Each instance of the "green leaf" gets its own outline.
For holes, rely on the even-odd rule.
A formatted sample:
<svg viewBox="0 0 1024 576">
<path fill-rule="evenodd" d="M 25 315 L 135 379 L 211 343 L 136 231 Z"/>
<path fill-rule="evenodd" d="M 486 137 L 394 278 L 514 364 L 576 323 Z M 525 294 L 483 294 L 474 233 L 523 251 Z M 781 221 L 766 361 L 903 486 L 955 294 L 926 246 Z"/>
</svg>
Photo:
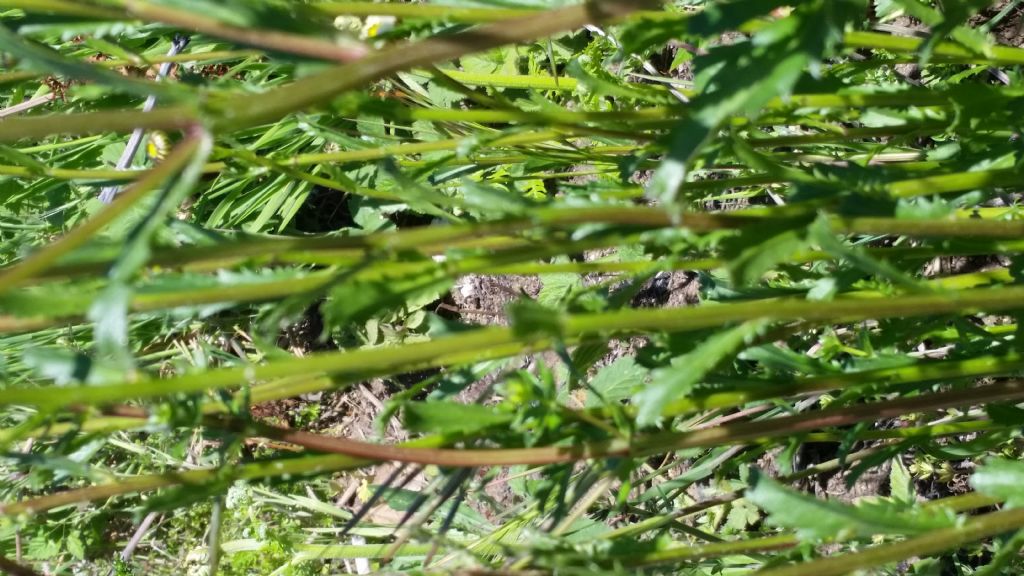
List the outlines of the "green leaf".
<svg viewBox="0 0 1024 576">
<path fill-rule="evenodd" d="M 782 0 L 735 0 L 728 2 L 708 3 L 704 10 L 692 17 L 689 21 L 689 28 L 692 33 L 705 37 L 713 36 L 722 32 L 735 30 L 748 21 L 765 16 L 777 8 L 792 4 Z"/>
<path fill-rule="evenodd" d="M 736 236 L 728 238 L 721 243 L 723 255 L 727 260 L 727 269 L 733 282 L 741 286 L 749 286 L 760 282 L 763 275 L 781 263 L 791 261 L 798 252 L 807 248 L 808 244 L 806 220 L 773 220 L 763 224 L 744 228 Z"/>
<path fill-rule="evenodd" d="M 614 97 L 628 101 L 632 100 L 645 101 L 655 103 L 671 103 L 671 97 L 667 92 L 654 90 L 650 87 L 642 84 L 630 84 L 609 73 L 601 67 L 597 53 L 585 53 L 571 60 L 566 67 L 566 72 L 578 81 L 578 91 L 584 92 L 591 96 Z"/>
<path fill-rule="evenodd" d="M 776 8 L 787 5 L 787 0 L 736 0 L 729 2 L 707 3 L 699 13 L 682 12 L 656 15 L 657 17 L 644 15 L 632 18 L 623 24 L 618 36 L 623 52 L 630 54 L 641 53 L 651 49 L 659 48 L 668 41 L 691 37 L 706 38 L 735 30 L 747 22 L 767 15 Z"/>
<path fill-rule="evenodd" d="M 0 158 L 6 159 L 14 164 L 28 168 L 34 176 L 41 176 L 45 175 L 48 169 L 47 165 L 31 156 L 9 146 L 4 145 L 0 145 Z"/>
<path fill-rule="evenodd" d="M 632 398 L 637 408 L 637 426 L 649 426 L 658 423 L 661 418 L 663 409 L 669 402 L 688 395 L 704 376 L 725 360 L 734 356 L 756 335 L 769 324 L 765 321 L 751 321 L 719 332 L 707 339 L 690 352 L 673 359 L 670 367 L 659 369 L 653 373 L 652 381 Z"/>
<path fill-rule="evenodd" d="M 474 215 L 479 217 L 508 216 L 521 215 L 527 213 L 530 208 L 534 204 L 521 195 L 504 189 L 479 183 L 465 178 L 462 183 L 463 191 L 463 199 L 467 209 Z"/>
<path fill-rule="evenodd" d="M 733 532 L 744 532 L 746 528 L 759 520 L 761 516 L 757 508 L 742 500 L 733 503 L 726 520 L 724 526 Z"/>
<path fill-rule="evenodd" d="M 688 117 L 671 130 L 667 143 L 667 152 L 653 175 L 645 191 L 647 197 L 662 204 L 671 205 L 676 201 L 680 188 L 686 180 L 689 165 L 697 154 L 711 137 L 715 129 L 705 123 Z"/>
<path fill-rule="evenodd" d="M 562 273 L 558 274 L 544 274 L 539 276 L 542 286 L 540 291 L 537 297 L 537 301 L 545 306 L 554 307 L 561 303 L 566 296 L 581 285 L 580 275 L 571 273 Z"/>
<path fill-rule="evenodd" d="M 76 532 L 72 532 L 66 536 L 65 542 L 68 552 L 75 558 L 81 560 L 85 559 L 85 547 L 78 533 Z"/>
<path fill-rule="evenodd" d="M 410 402 L 403 406 L 403 421 L 408 430 L 415 433 L 445 434 L 462 433 L 476 433 L 493 426 L 508 424 L 513 419 L 513 415 L 495 412 L 492 408 L 474 404 L 462 404 L 451 402 Z"/>
<path fill-rule="evenodd" d="M 393 194 L 408 204 L 410 209 L 441 219 L 459 221 L 452 214 L 444 209 L 456 206 L 457 202 L 439 191 L 408 176 L 401 169 L 391 158 L 381 161 L 381 176 L 386 176 L 393 180 L 393 184 L 387 191 Z"/>
<path fill-rule="evenodd" d="M 521 299 L 514 302 L 508 306 L 508 314 L 512 324 L 512 329 L 517 336 L 526 337 L 541 335 L 560 337 L 564 330 L 564 318 L 560 311 L 545 306 L 533 300 Z"/>
<path fill-rule="evenodd" d="M 890 489 L 890 495 L 898 501 L 908 504 L 912 504 L 917 501 L 917 493 L 914 480 L 904 464 L 901 458 L 897 456 L 891 460 L 891 465 L 889 481 Z"/>
<path fill-rule="evenodd" d="M 462 502 L 452 517 L 454 526 L 468 531 L 472 533 L 491 533 L 495 528 L 481 513 Z M 393 489 L 386 491 L 384 499 L 388 505 L 395 510 L 402 511 L 415 510 L 422 502 L 423 492 L 404 489 Z M 446 503 L 443 509 L 447 514 L 447 508 L 450 504 Z M 456 498 L 453 502 L 460 502 Z"/>
<path fill-rule="evenodd" d="M 95 359 L 83 353 L 70 351 L 58 348 L 45 347 L 29 349 L 24 352 L 22 360 L 29 367 L 44 378 L 52 379 L 57 386 L 71 385 L 80 383 L 91 384 L 101 384 L 107 382 L 117 382 L 123 380 L 126 376 L 124 370 L 117 364 L 101 359 Z"/>
<path fill-rule="evenodd" d="M 1008 403 L 993 403 L 985 406 L 985 411 L 994 422 L 999 425 L 1020 426 L 1024 426 L 1024 409 Z"/>
<path fill-rule="evenodd" d="M 586 402 L 586 407 L 594 407 L 615 404 L 631 396 L 634 390 L 645 382 L 649 374 L 649 370 L 638 364 L 632 356 L 626 356 L 618 359 L 601 369 L 587 384 L 588 392 Z"/>
<path fill-rule="evenodd" d="M 128 312 L 132 294 L 132 289 L 122 282 L 114 282 L 103 291 L 93 302 L 88 314 L 89 319 L 95 323 L 94 336 L 97 347 L 101 354 L 112 355 L 119 359 L 126 360 L 131 357 L 128 348 Z"/>
<path fill-rule="evenodd" d="M 671 479 L 657 484 L 643 492 L 635 501 L 643 503 L 658 499 L 667 498 L 695 483 L 710 477 L 722 467 L 722 455 L 732 448 L 714 448 L 704 456 L 696 460 L 691 467 L 677 476 Z"/>
<path fill-rule="evenodd" d="M 665 15 L 659 14 L 657 18 L 651 17 L 634 17 L 623 23 L 618 34 L 618 39 L 624 53 L 629 54 L 639 54 L 659 47 L 672 40 L 679 39 L 687 35 L 688 20 L 693 16 L 684 13 Z"/>
<path fill-rule="evenodd" d="M 373 317 L 379 317 L 388 312 L 405 307 L 410 312 L 423 306 L 424 301 L 429 302 L 437 299 L 452 286 L 452 280 L 446 276 L 431 274 L 426 276 L 395 280 L 353 281 L 341 282 L 330 289 L 327 300 L 320 306 L 328 329 L 347 325 L 351 323 L 362 323 Z"/>
<path fill-rule="evenodd" d="M 694 66 L 699 72 L 695 79 L 695 85 L 700 95 L 690 103 L 691 115 L 680 121 L 670 134 L 667 154 L 653 176 L 647 190 L 647 196 L 665 204 L 674 202 L 692 161 L 718 128 L 729 118 L 736 115 L 755 115 L 771 98 L 788 96 L 805 72 L 814 70 L 841 40 L 845 24 L 863 13 L 863 2 L 856 0 L 819 0 L 801 4 L 789 17 L 763 28 L 751 42 L 716 47 L 695 60 Z M 708 26 L 717 30 L 725 22 L 738 24 L 777 7 L 777 2 L 748 0 L 725 4 L 720 12 L 714 5 L 705 10 Z M 694 24 L 697 30 L 704 20 L 695 17 Z"/>
<path fill-rule="evenodd" d="M 960 0 L 944 5 L 942 12 L 918 0 L 890 0 L 912 16 L 931 28 L 931 34 L 918 50 L 919 63 L 923 66 L 928 63 L 936 45 L 948 35 L 952 35 L 955 40 L 965 47 L 981 54 L 986 52 L 990 43 L 986 36 L 981 32 L 962 25 L 979 10 L 991 4 L 988 0 Z"/>
<path fill-rule="evenodd" d="M 756 471 L 751 475 L 750 485 L 745 495 L 748 501 L 752 502 L 767 513 L 772 524 L 795 530 L 800 539 L 826 540 L 870 537 L 875 535 L 890 534 L 906 535 L 922 533 L 955 525 L 956 520 L 941 510 L 928 511 L 918 508 L 911 508 L 882 501 L 853 506 L 829 500 L 822 500 L 791 490 Z"/>
<path fill-rule="evenodd" d="M 1024 505 L 1024 492 L 1021 488 L 1024 484 L 1024 462 L 1001 459 L 991 459 L 971 476 L 970 483 L 977 491 L 983 494 L 1006 501 L 1009 505 L 1017 507 Z"/>
<path fill-rule="evenodd" d="M 831 229 L 828 219 L 822 216 L 809 228 L 811 241 L 815 243 L 824 251 L 838 258 L 842 258 L 857 268 L 864 272 L 888 279 L 896 285 L 916 291 L 926 290 L 919 281 L 886 262 L 872 256 L 859 246 L 850 246 L 839 239 Z"/>
</svg>

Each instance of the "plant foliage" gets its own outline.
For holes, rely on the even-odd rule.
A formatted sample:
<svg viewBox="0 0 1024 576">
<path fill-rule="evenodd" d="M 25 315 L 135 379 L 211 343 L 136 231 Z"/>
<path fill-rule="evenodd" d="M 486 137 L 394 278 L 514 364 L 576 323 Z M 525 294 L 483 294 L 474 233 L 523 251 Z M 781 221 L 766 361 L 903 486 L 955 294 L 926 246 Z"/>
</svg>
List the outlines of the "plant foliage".
<svg viewBox="0 0 1024 576">
<path fill-rule="evenodd" d="M 1021 343 L 1022 277 L 1022 9 L 1018 0 L 775 0 L 569 1 L 0 0 L 0 571 L 23 574 L 330 574 L 346 572 L 553 574 L 1013 574 L 1024 570 Z"/>
</svg>

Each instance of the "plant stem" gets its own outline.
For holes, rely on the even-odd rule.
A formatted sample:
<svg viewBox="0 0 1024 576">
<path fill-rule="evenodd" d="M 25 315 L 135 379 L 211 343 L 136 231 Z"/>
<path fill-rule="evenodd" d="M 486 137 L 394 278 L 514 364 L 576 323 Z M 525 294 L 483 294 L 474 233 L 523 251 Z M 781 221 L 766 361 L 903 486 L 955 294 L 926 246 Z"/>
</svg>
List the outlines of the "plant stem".
<svg viewBox="0 0 1024 576">
<path fill-rule="evenodd" d="M 386 3 L 351 2 L 328 1 L 311 3 L 311 8 L 333 16 L 344 15 L 364 17 L 369 16 L 393 16 L 401 18 L 440 19 L 456 22 L 479 24 L 509 20 L 536 13 L 534 8 L 483 8 L 422 4 Z"/>
<path fill-rule="evenodd" d="M 453 467 L 472 467 L 551 464 L 606 457 L 642 457 L 690 448 L 744 443 L 826 427 L 849 425 L 860 421 L 899 416 L 909 413 L 964 405 L 1024 398 L 1024 384 L 1015 381 L 960 391 L 931 394 L 876 403 L 830 409 L 762 421 L 731 423 L 712 428 L 682 433 L 666 433 L 631 439 L 538 448 L 482 449 L 406 448 L 323 436 L 303 431 L 256 425 L 252 431 L 257 435 L 299 445 L 314 451 L 338 453 L 369 460 L 408 462 Z"/>
<path fill-rule="evenodd" d="M 926 534 L 900 542 L 878 546 L 861 551 L 812 561 L 795 565 L 758 571 L 758 576 L 840 576 L 913 557 L 925 557 L 962 546 L 966 544 L 1022 528 L 1024 524 L 1024 510 L 1019 508 L 990 513 L 970 519 L 963 526 L 936 530 Z"/>
<path fill-rule="evenodd" d="M 1004 383 L 965 391 L 934 394 L 882 403 L 846 407 L 752 423 L 730 424 L 690 433 L 672 433 L 637 439 L 631 443 L 620 441 L 572 446 L 500 450 L 446 450 L 434 448 L 445 443 L 446 439 L 434 435 L 400 446 L 381 445 L 323 436 L 292 430 L 258 426 L 253 430 L 261 435 L 303 445 L 309 448 L 339 452 L 328 456 L 250 464 L 237 468 L 232 478 L 245 479 L 312 473 L 363 466 L 379 460 L 426 461 L 448 466 L 477 466 L 559 462 L 611 455 L 643 455 L 692 447 L 709 446 L 748 441 L 772 435 L 788 434 L 810 427 L 847 425 L 862 420 L 973 403 L 1024 398 L 1024 386 L 1017 382 Z M 194 470 L 175 474 L 143 476 L 108 484 L 73 490 L 0 506 L 0 514 L 11 515 L 42 512 L 59 506 L 135 492 L 147 491 L 177 484 L 197 484 L 218 479 L 218 470 Z M 216 426 L 219 421 L 233 430 L 237 425 L 231 421 L 213 419 L 206 423 Z M 132 409 L 133 413 L 144 418 L 145 414 Z"/>
<path fill-rule="evenodd" d="M 160 22 L 207 35 L 269 50 L 299 55 L 328 61 L 343 62 L 351 62 L 365 57 L 369 50 L 363 46 L 355 44 L 344 46 L 335 43 L 306 36 L 287 33 L 274 30 L 237 27 L 225 24 L 199 13 L 174 8 L 170 6 L 154 4 L 143 0 L 120 0 L 128 16 L 143 20 Z"/>
<path fill-rule="evenodd" d="M 1023 178 L 1020 170 L 1008 169 L 953 173 L 920 178 L 889 183 L 884 186 L 891 196 L 898 198 L 906 198 L 935 195 L 953 192 L 962 192 L 982 188 L 1011 187 L 1018 186 Z"/>
<path fill-rule="evenodd" d="M 630 556 L 620 559 L 612 556 L 607 563 L 622 564 L 631 567 L 641 567 L 685 562 L 737 554 L 745 554 L 788 549 L 798 544 L 799 540 L 793 535 L 777 535 L 729 542 L 715 543 L 697 546 L 677 546 L 636 556 Z"/>
<path fill-rule="evenodd" d="M 4 130 L 0 131 L 0 142 L 12 142 L 24 139 L 40 139 L 51 135 L 66 134 L 84 135 L 114 132 L 119 133 L 130 132 L 137 128 L 168 131 L 182 130 L 198 122 L 201 116 L 190 106 L 179 105 L 162 108 L 146 113 L 136 110 L 127 110 L 92 112 L 72 114 L 54 114 L 35 117 L 7 119 L 3 121 Z"/>
<path fill-rule="evenodd" d="M 21 9 L 29 13 L 42 13 L 65 16 L 73 16 L 78 18 L 103 19 L 119 19 L 124 15 L 116 10 L 109 9 L 94 5 L 84 6 L 80 3 L 63 0 L 0 0 L 0 8 L 10 9 L 12 8 Z"/>
<path fill-rule="evenodd" d="M 938 57 L 964 58 L 981 61 L 993 66 L 1011 66 L 1024 64 L 1024 49 L 999 45 L 986 47 L 987 55 L 983 58 L 964 47 L 950 42 L 940 42 L 933 48 L 933 54 Z M 922 47 L 923 39 L 862 31 L 852 31 L 845 34 L 843 43 L 848 48 L 854 48 L 881 49 L 893 52 L 908 53 L 915 53 Z"/>
<path fill-rule="evenodd" d="M 1012 374 L 1024 369 L 1024 358 L 1012 354 L 1007 356 L 985 356 L 963 360 L 925 361 L 915 365 L 798 379 L 791 383 L 779 382 L 768 383 L 756 389 L 713 393 L 707 395 L 676 399 L 667 404 L 662 414 L 667 417 L 681 415 L 701 410 L 731 407 L 770 398 L 849 388 L 854 386 L 871 384 L 889 386 L 901 384 L 934 382 Z"/>
</svg>

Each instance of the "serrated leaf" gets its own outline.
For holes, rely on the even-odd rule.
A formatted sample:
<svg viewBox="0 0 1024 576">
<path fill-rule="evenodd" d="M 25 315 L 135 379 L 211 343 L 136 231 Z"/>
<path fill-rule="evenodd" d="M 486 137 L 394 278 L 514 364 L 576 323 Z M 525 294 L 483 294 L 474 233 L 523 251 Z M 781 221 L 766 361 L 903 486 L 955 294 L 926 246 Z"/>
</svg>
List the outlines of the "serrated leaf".
<svg viewBox="0 0 1024 576">
<path fill-rule="evenodd" d="M 725 522 L 724 526 L 734 532 L 742 532 L 750 525 L 755 523 L 760 517 L 759 511 L 754 507 L 748 504 L 741 499 L 733 504 Z"/>
<path fill-rule="evenodd" d="M 84 544 L 77 532 L 72 532 L 67 535 L 65 542 L 68 552 L 75 558 L 79 560 L 84 560 L 86 552 Z"/>
<path fill-rule="evenodd" d="M 661 498 L 667 498 L 675 492 L 682 490 L 695 483 L 703 480 L 711 476 L 722 467 L 721 456 L 731 449 L 727 447 L 713 449 L 694 463 L 694 465 L 685 471 L 669 480 L 659 483 L 643 492 L 636 501 L 642 503 Z"/>
<path fill-rule="evenodd" d="M 643 53 L 648 50 L 659 47 L 672 40 L 679 39 L 687 34 L 687 28 L 691 15 L 684 13 L 679 13 L 670 15 L 658 14 L 659 18 L 647 17 L 632 18 L 623 23 L 618 34 L 618 40 L 624 53 L 631 54 Z"/>
<path fill-rule="evenodd" d="M 667 154 L 653 176 L 647 190 L 647 196 L 666 204 L 674 202 L 692 161 L 719 126 L 732 116 L 756 114 L 771 98 L 788 96 L 806 71 L 812 71 L 842 38 L 843 27 L 847 21 L 859 17 L 863 2 L 856 0 L 825 0 L 804 3 L 784 21 L 765 28 L 762 36 L 749 43 L 740 43 L 715 47 L 695 61 L 694 66 L 699 72 L 694 81 L 700 95 L 691 102 L 691 115 L 680 121 L 670 134 Z M 723 25 L 720 21 L 738 24 L 776 8 L 778 3 L 769 1 L 747 0 L 707 7 L 701 17 L 694 18 L 692 25 L 697 31 L 704 22 L 713 30 Z"/>
<path fill-rule="evenodd" d="M 580 275 L 571 273 L 562 273 L 560 274 L 544 274 L 539 276 L 542 286 L 537 297 L 537 301 L 543 305 L 553 307 L 557 305 L 574 289 L 581 286 Z"/>
<path fill-rule="evenodd" d="M 649 370 L 637 364 L 634 358 L 629 355 L 618 359 L 601 369 L 590 381 L 587 386 L 588 390 L 586 402 L 586 407 L 595 407 L 603 405 L 615 404 L 629 397 L 635 388 L 643 384 L 649 374 Z"/>
<path fill-rule="evenodd" d="M 578 81 L 578 90 L 590 95 L 613 97 L 625 100 L 637 100 L 658 103 L 668 103 L 670 96 L 664 92 L 655 91 L 641 84 L 629 84 L 612 75 L 598 65 L 594 56 L 587 53 L 571 60 L 566 67 L 566 71 L 570 76 Z"/>
</svg>

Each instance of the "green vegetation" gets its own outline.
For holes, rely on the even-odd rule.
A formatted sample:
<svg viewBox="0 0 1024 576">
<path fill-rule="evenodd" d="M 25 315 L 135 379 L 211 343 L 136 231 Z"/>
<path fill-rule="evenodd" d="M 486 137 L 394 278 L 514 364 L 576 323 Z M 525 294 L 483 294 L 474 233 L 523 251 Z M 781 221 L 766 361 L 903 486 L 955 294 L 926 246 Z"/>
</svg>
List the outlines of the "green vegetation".
<svg viewBox="0 0 1024 576">
<path fill-rule="evenodd" d="M 1024 303 L 1024 221 L 1021 217 L 1024 5 L 1018 0 L 674 0 L 367 2 L 259 0 L 0 0 L 0 571 L 16 574 L 333 574 L 344 573 L 821 575 L 861 574 L 1012 574 L 1024 571 L 1023 350 L 1016 336 Z M 117 166 L 133 130 L 144 130 L 144 144 L 122 171 Z"/>
</svg>

